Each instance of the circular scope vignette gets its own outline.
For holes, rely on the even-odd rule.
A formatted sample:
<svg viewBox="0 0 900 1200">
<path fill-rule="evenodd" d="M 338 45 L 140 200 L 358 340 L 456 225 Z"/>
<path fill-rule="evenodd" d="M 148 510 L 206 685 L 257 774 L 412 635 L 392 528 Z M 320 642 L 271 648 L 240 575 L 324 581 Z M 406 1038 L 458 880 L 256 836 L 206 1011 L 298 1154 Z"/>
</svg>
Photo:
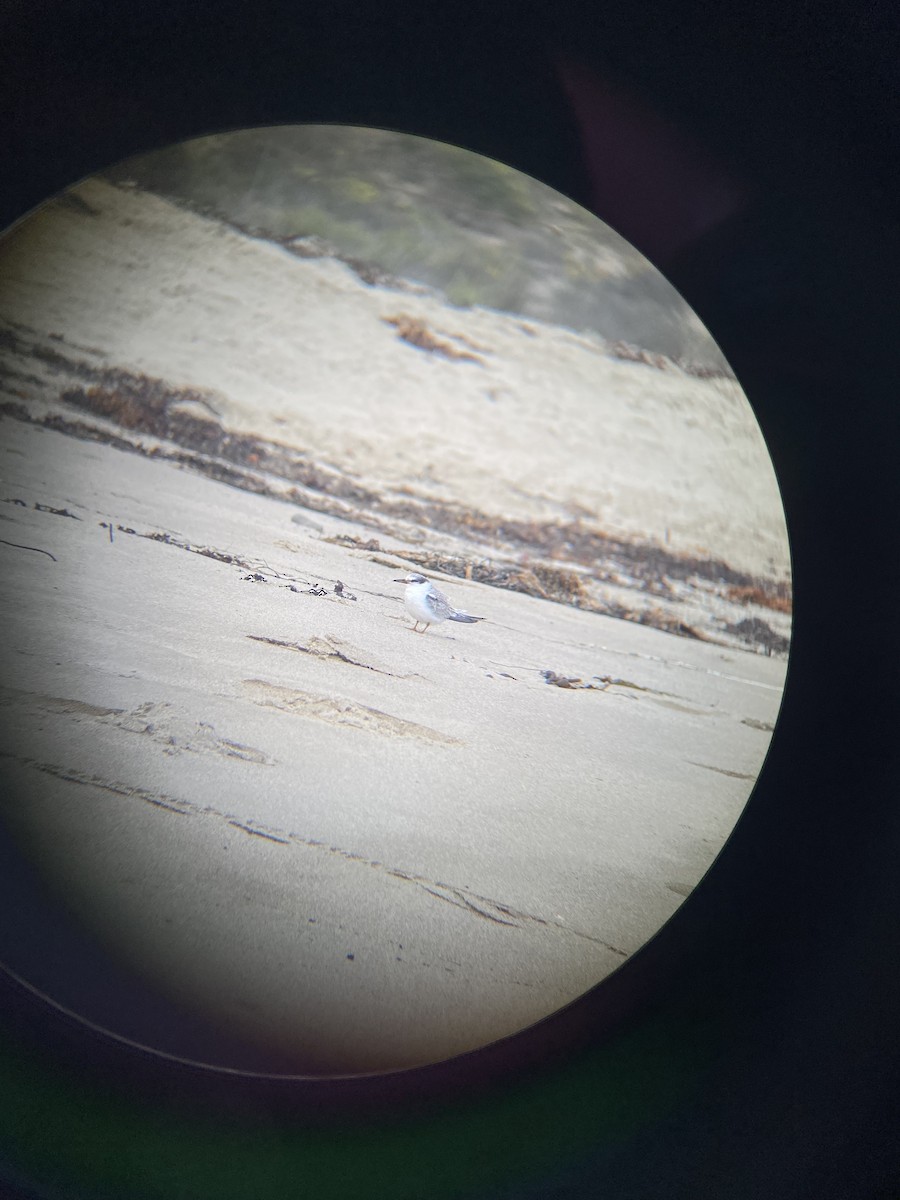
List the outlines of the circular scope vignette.
<svg viewBox="0 0 900 1200">
<path fill-rule="evenodd" d="M 439 1062 L 526 1029 L 598 985 L 662 927 L 709 869 L 739 817 L 762 766 L 781 704 L 791 626 L 790 556 L 780 494 L 764 440 L 740 385 L 697 316 L 634 247 L 571 201 L 513 169 L 456 147 L 369 129 L 312 126 L 242 131 L 180 144 L 83 181 L 21 221 L 0 242 L 0 425 L 3 621 L 2 833 L 71 953 L 8 941 L 5 968 L 48 999 L 121 1038 L 209 1066 L 320 1077 L 386 1072 Z"/>
</svg>

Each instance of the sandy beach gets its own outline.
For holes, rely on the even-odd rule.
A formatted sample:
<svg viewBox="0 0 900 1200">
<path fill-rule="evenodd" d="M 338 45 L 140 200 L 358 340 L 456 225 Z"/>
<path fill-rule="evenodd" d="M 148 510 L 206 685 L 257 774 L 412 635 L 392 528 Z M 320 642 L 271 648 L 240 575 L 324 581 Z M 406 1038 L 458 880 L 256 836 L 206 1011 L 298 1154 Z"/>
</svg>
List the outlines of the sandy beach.
<svg viewBox="0 0 900 1200">
<path fill-rule="evenodd" d="M 762 439 L 737 384 L 618 357 L 596 339 L 490 311 L 452 310 L 433 295 L 368 286 L 342 264 L 301 258 L 139 191 L 92 180 L 15 230 L 0 258 L 4 665 L 4 818 L 13 835 L 89 931 L 162 993 L 296 1072 L 333 1073 L 385 1070 L 437 1060 L 514 1032 L 565 1004 L 614 970 L 672 914 L 710 866 L 742 810 L 764 758 L 781 700 L 787 658 L 741 640 L 739 620 L 758 621 L 786 646 L 790 604 L 776 604 L 790 569 L 778 490 Z M 485 620 L 413 633 L 395 576 L 425 568 L 456 604 Z M 621 539 L 616 569 L 593 570 L 577 538 Z M 654 547 L 658 571 L 641 575 L 639 550 Z M 42 985 L 52 997 L 64 987 L 48 961 Z"/>
<path fill-rule="evenodd" d="M 589 512 L 607 532 L 666 542 L 675 551 L 712 556 L 751 573 L 784 577 L 788 569 L 787 544 L 777 485 L 763 440 L 739 386 L 732 379 L 700 379 L 611 356 L 599 339 L 489 311 L 451 309 L 437 298 L 367 286 L 344 265 L 327 260 L 306 260 L 154 197 L 94 180 L 80 185 L 69 202 L 55 202 L 13 233 L 3 255 L 2 313 L 41 337 L 57 332 L 56 349 L 92 366 L 115 366 L 205 393 L 210 409 L 227 429 L 289 443 L 373 486 L 444 498 L 482 511 L 532 519 Z M 420 321 L 458 357 L 426 353 L 402 340 L 391 320 L 402 314 Z"/>
</svg>

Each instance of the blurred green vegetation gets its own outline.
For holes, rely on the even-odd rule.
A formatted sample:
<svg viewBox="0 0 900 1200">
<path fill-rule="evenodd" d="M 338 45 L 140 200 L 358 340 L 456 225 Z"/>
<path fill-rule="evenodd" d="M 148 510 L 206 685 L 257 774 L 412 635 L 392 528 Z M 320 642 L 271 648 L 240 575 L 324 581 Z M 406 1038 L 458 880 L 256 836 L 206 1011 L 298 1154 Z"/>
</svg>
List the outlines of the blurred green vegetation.
<svg viewBox="0 0 900 1200">
<path fill-rule="evenodd" d="M 281 239 L 316 238 L 327 252 L 436 289 L 453 305 L 496 308 L 630 342 L 656 352 L 721 366 L 721 357 L 712 340 L 697 327 L 682 299 L 630 244 L 593 216 L 543 184 L 503 164 L 458 147 L 392 132 L 339 126 L 295 126 L 241 131 L 189 141 L 121 164 L 106 174 L 115 181 L 126 180 L 236 225 L 257 236 Z"/>
</svg>

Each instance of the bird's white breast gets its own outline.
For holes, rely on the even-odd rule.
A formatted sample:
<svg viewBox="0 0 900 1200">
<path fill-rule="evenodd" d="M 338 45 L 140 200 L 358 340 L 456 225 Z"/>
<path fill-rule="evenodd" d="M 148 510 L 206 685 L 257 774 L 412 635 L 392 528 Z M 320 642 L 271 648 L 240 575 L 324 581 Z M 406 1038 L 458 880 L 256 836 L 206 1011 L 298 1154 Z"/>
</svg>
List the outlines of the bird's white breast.
<svg viewBox="0 0 900 1200">
<path fill-rule="evenodd" d="M 432 623 L 439 619 L 427 603 L 427 597 L 429 590 L 429 584 L 412 584 L 407 587 L 405 594 L 405 603 L 407 610 L 412 617 L 419 621 Z"/>
</svg>

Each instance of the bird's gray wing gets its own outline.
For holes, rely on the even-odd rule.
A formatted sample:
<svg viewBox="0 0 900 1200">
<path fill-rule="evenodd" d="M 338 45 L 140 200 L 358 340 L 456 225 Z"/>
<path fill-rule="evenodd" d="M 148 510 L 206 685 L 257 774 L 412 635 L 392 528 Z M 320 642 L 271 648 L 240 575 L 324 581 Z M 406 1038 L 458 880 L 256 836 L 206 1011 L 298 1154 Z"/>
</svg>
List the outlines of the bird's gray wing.
<svg viewBox="0 0 900 1200">
<path fill-rule="evenodd" d="M 452 616 L 454 610 L 447 599 L 445 595 L 436 589 L 432 588 L 426 595 L 425 600 L 427 606 L 437 619 L 446 619 Z"/>
</svg>

